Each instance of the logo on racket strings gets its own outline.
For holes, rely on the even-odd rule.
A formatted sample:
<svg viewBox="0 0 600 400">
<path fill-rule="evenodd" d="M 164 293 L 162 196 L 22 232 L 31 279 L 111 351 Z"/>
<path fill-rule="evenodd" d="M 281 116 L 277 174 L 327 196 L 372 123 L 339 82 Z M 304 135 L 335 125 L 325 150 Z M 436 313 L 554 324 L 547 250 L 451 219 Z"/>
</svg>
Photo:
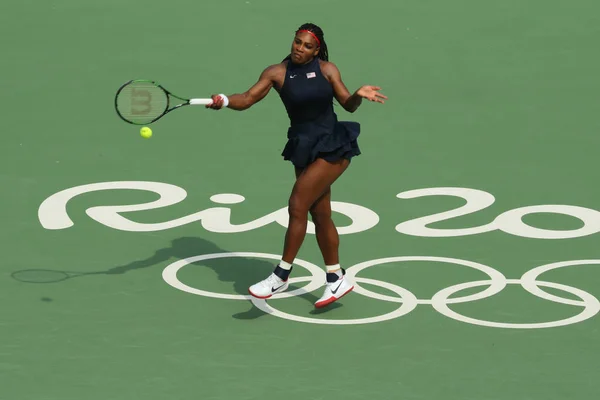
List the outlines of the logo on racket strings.
<svg viewBox="0 0 600 400">
<path fill-rule="evenodd" d="M 151 102 L 152 98 L 151 94 L 148 90 L 132 88 L 131 91 L 131 113 L 134 115 L 147 115 L 151 110 Z"/>
</svg>

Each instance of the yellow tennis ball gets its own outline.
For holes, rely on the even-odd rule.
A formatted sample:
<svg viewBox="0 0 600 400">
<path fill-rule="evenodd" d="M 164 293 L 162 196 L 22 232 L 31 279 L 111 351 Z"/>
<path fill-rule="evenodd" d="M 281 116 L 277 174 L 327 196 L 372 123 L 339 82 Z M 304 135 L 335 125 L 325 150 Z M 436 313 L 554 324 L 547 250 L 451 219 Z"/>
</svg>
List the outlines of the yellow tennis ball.
<svg viewBox="0 0 600 400">
<path fill-rule="evenodd" d="M 146 138 L 150 138 L 152 135 L 152 130 L 148 127 L 143 127 L 140 129 L 140 133 L 142 137 Z"/>
</svg>

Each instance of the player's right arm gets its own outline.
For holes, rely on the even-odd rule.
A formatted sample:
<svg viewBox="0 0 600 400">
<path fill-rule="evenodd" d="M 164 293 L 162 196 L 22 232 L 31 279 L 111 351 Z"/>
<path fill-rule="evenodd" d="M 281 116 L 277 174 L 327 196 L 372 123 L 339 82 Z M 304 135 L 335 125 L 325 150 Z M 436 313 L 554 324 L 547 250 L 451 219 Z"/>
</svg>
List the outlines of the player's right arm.
<svg viewBox="0 0 600 400">
<path fill-rule="evenodd" d="M 268 67 L 262 72 L 257 82 L 245 92 L 228 95 L 228 103 L 227 108 L 239 111 L 245 110 L 263 99 L 268 94 L 269 90 L 273 87 L 277 80 L 277 73 L 281 71 L 281 64 L 276 64 Z M 213 103 L 205 107 L 219 110 L 223 107 L 224 101 L 222 97 L 218 95 L 211 95 Z"/>
</svg>

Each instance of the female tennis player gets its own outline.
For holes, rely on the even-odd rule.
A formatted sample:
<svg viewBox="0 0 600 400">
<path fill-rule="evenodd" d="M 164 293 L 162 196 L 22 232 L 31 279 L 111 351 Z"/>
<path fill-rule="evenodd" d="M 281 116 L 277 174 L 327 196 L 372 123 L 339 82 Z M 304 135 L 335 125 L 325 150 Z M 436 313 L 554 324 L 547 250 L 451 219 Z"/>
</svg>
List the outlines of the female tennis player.
<svg viewBox="0 0 600 400">
<path fill-rule="evenodd" d="M 278 92 L 290 118 L 290 126 L 287 133 L 288 140 L 282 153 L 284 160 L 289 160 L 295 167 L 296 180 L 288 202 L 289 221 L 281 260 L 271 275 L 249 288 L 249 293 L 256 298 L 265 299 L 288 288 L 288 279 L 296 256 L 305 238 L 309 211 L 315 226 L 316 238 L 326 266 L 326 282 L 324 295 L 314 304 L 318 309 L 332 303 L 351 291 L 355 286 L 345 278 L 345 271 L 340 265 L 338 252 L 339 236 L 331 216 L 331 186 L 348 167 L 352 157 L 361 154 L 357 141 L 360 131 L 359 123 L 339 121 L 333 109 L 333 97 L 347 112 L 354 113 L 365 99 L 383 104 L 387 97 L 378 92 L 381 87 L 365 85 L 351 95 L 342 80 L 338 68 L 328 60 L 328 51 L 322 29 L 310 22 L 299 27 L 295 34 L 289 55 L 280 63 L 269 66 L 262 73 L 257 83 L 245 92 L 240 94 L 212 96 L 213 103 L 205 107 L 215 109 L 228 108 L 239 111 L 247 109 L 264 98 L 273 87 Z"/>
</svg>

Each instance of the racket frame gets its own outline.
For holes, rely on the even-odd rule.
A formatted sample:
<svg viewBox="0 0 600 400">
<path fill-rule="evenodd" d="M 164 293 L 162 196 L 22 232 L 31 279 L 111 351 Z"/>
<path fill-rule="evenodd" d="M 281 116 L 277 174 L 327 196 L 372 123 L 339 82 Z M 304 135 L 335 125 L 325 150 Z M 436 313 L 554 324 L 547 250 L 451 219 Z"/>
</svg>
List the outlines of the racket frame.
<svg viewBox="0 0 600 400">
<path fill-rule="evenodd" d="M 148 125 L 153 123 L 163 117 L 168 113 L 176 109 L 189 105 L 207 105 L 212 103 L 212 99 L 208 98 L 197 98 L 191 99 L 183 98 L 174 94 L 155 81 L 144 79 L 133 79 L 124 83 L 117 91 L 115 98 L 115 109 L 119 117 L 126 122 L 135 125 Z M 162 113 L 150 121 L 149 122 L 137 123 L 126 119 L 120 112 L 118 108 L 118 99 L 119 95 L 123 89 L 134 82 L 142 82 L 149 83 L 160 89 L 165 93 L 167 100 L 166 106 Z M 171 96 L 184 102 L 171 108 L 169 108 L 171 104 Z"/>
</svg>

